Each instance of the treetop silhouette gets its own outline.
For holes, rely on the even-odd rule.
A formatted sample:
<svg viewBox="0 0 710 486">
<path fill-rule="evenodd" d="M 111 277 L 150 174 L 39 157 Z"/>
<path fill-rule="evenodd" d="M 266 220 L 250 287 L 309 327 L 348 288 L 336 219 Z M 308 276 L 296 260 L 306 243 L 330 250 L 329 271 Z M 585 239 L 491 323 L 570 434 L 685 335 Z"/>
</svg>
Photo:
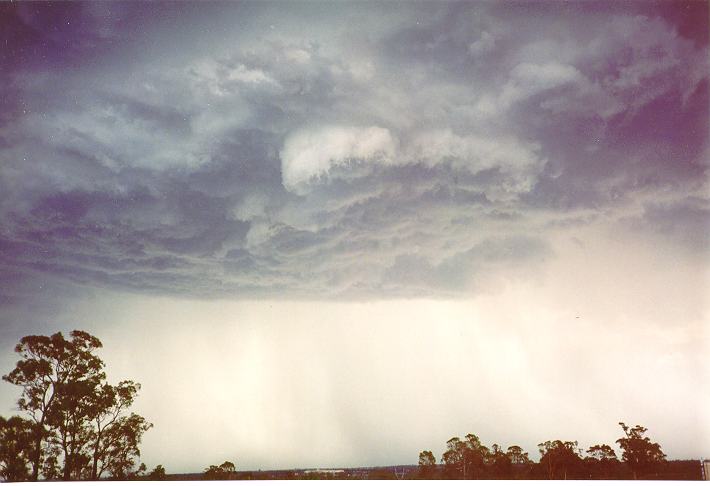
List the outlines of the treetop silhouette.
<svg viewBox="0 0 710 486">
<path fill-rule="evenodd" d="M 49 336 L 24 336 L 14 349 L 21 357 L 12 371 L 2 378 L 6 381 L 21 387 L 22 391 L 17 403 L 19 409 L 30 418 L 21 427 L 31 438 L 22 451 L 25 471 L 31 466 L 29 478 L 35 481 L 42 475 L 46 479 L 59 478 L 59 457 L 63 459 L 61 479 L 99 479 L 106 470 L 115 478 L 125 478 L 137 473 L 134 469 L 140 453 L 139 446 L 143 433 L 153 426 L 135 413 L 127 414 L 127 410 L 133 403 L 141 385 L 127 379 L 114 386 L 106 383 L 105 363 L 94 353 L 103 346 L 99 339 L 84 331 L 75 330 L 71 332 L 69 341 L 60 332 Z M 15 421 L 17 429 L 21 422 Z"/>
</svg>

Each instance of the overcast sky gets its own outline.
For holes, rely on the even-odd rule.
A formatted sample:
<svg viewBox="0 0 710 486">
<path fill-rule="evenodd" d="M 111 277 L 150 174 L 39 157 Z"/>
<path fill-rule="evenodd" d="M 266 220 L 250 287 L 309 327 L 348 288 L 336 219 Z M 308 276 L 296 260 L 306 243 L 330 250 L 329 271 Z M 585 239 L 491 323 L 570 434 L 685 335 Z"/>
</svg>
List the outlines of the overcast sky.
<svg viewBox="0 0 710 486">
<path fill-rule="evenodd" d="M 439 459 L 449 437 L 477 433 L 485 444 L 519 445 L 536 457 L 536 444 L 549 439 L 578 440 L 582 447 L 613 442 L 622 434 L 617 421 L 644 425 L 670 458 L 710 457 L 710 185 L 708 181 L 708 2 L 390 2 L 188 3 L 14 3 L 0 6 L 0 368 L 6 374 L 17 360 L 12 349 L 22 336 L 85 329 L 102 339 L 109 380 L 134 379 L 144 384 L 135 408 L 156 426 L 145 435 L 142 460 L 151 468 L 161 462 L 169 472 L 191 472 L 231 459 L 241 469 L 416 463 L 419 451 L 430 448 Z M 0 414 L 11 414 L 20 389 L 0 384 Z"/>
</svg>

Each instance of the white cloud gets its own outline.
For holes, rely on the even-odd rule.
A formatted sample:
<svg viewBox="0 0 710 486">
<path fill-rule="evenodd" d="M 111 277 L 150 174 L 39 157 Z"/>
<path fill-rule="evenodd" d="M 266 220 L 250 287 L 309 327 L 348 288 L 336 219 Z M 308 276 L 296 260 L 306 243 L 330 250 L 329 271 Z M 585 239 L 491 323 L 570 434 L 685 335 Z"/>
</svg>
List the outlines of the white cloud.
<svg viewBox="0 0 710 486">
<path fill-rule="evenodd" d="M 286 138 L 281 154 L 283 184 L 289 190 L 299 194 L 307 193 L 309 184 L 328 177 L 331 169 L 358 162 L 377 163 L 388 163 L 393 160 L 399 141 L 386 129 L 378 126 L 362 127 L 342 127 L 332 126 L 297 131 Z"/>
<path fill-rule="evenodd" d="M 260 69 L 250 69 L 242 64 L 238 64 L 237 66 L 229 70 L 227 74 L 227 79 L 231 81 L 235 81 L 249 83 L 264 83 L 277 84 L 274 80 Z"/>
<path fill-rule="evenodd" d="M 370 174 L 373 167 L 378 164 L 397 166 L 420 164 L 430 167 L 443 165 L 475 175 L 483 171 L 497 169 L 500 179 L 481 188 L 491 200 L 511 199 L 531 189 L 544 166 L 546 160 L 538 155 L 539 145 L 532 143 L 524 143 L 512 137 L 486 137 L 476 134 L 459 135 L 448 129 L 429 130 L 420 132 L 402 144 L 387 129 L 376 127 L 360 128 L 328 127 L 310 130 L 301 130 L 288 137 L 281 152 L 283 185 L 290 191 L 303 195 L 312 191 L 316 184 L 325 184 L 333 180 Z"/>
<path fill-rule="evenodd" d="M 448 164 L 456 169 L 465 170 L 473 175 L 489 169 L 497 169 L 504 177 L 504 182 L 500 184 L 491 184 L 486 189 L 486 196 L 493 199 L 505 199 L 523 192 L 530 190 L 544 166 L 545 162 L 537 153 L 540 147 L 535 144 L 523 143 L 511 137 L 502 138 L 486 137 L 474 134 L 462 135 L 455 134 L 449 129 L 424 132 L 415 137 L 409 148 L 408 157 L 415 161 L 421 161 L 430 166 L 441 164 Z"/>
</svg>

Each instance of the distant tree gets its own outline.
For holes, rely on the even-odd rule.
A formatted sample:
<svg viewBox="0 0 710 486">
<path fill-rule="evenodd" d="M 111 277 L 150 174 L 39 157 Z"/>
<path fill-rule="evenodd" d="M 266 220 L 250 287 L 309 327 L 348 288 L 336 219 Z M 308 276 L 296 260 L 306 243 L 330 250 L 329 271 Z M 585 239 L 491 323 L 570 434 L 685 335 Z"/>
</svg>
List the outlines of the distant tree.
<svg viewBox="0 0 710 486">
<path fill-rule="evenodd" d="M 236 468 L 234 464 L 230 461 L 226 461 L 218 466 L 212 465 L 207 468 L 204 473 L 203 478 L 207 480 L 224 480 L 233 479 L 236 475 Z"/>
<path fill-rule="evenodd" d="M 230 461 L 226 461 L 220 465 L 220 467 L 225 474 L 229 477 L 233 476 L 236 472 L 236 468 L 234 464 Z"/>
<path fill-rule="evenodd" d="M 568 479 L 570 472 L 578 470 L 582 464 L 582 460 L 579 454 L 578 445 L 576 441 L 566 441 L 554 440 L 538 444 L 540 454 L 541 454 L 540 464 L 545 471 L 548 479 Z"/>
<path fill-rule="evenodd" d="M 446 451 L 443 453 L 441 461 L 444 466 L 444 474 L 448 479 L 463 478 L 465 474 L 464 467 L 464 452 L 465 446 L 459 437 L 453 437 L 447 441 L 446 445 L 447 447 Z"/>
<path fill-rule="evenodd" d="M 464 466 L 464 479 L 480 479 L 484 471 L 486 464 L 489 460 L 490 450 L 482 444 L 478 436 L 471 434 L 467 434 L 464 444 L 463 458 Z"/>
<path fill-rule="evenodd" d="M 34 456 L 33 451 L 34 435 L 32 422 L 17 416 L 13 416 L 8 419 L 0 416 L 0 477 L 3 481 L 12 482 L 23 481 L 29 479 L 29 464 Z"/>
<path fill-rule="evenodd" d="M 56 409 L 60 402 L 66 404 L 70 401 L 66 395 L 76 392 L 72 384 L 85 380 L 92 380 L 103 377 L 101 360 L 92 353 L 103 345 L 98 339 L 82 331 L 72 331 L 70 340 L 66 340 L 60 332 L 50 336 L 24 336 L 14 350 L 22 356 L 15 368 L 8 375 L 2 376 L 5 381 L 22 387 L 22 393 L 18 403 L 19 408 L 27 413 L 36 426 L 34 427 L 32 467 L 31 479 L 37 482 L 42 463 L 43 442 L 50 434 L 48 428 L 50 420 L 56 422 L 62 420 Z M 69 456 L 65 456 L 65 472 L 71 468 L 72 458 L 72 431 L 65 429 L 67 433 L 65 440 Z M 67 426 L 72 420 L 65 417 Z"/>
<path fill-rule="evenodd" d="M 165 468 L 161 465 L 157 465 L 150 473 L 148 476 L 149 481 L 150 480 L 157 481 L 165 480 L 166 478 L 166 472 Z"/>
<path fill-rule="evenodd" d="M 431 479 L 433 476 L 436 469 L 436 461 L 435 457 L 431 451 L 424 450 L 419 455 L 419 463 L 418 461 L 419 469 L 419 477 L 426 479 Z"/>
<path fill-rule="evenodd" d="M 222 472 L 218 465 L 211 465 L 207 468 L 206 468 L 203 474 L 203 479 L 208 480 L 216 480 L 221 479 Z"/>
<path fill-rule="evenodd" d="M 512 464 L 518 465 L 519 464 L 528 464 L 532 462 L 528 457 L 528 453 L 523 451 L 522 447 L 515 445 L 508 447 L 506 454 L 509 458 Z"/>
<path fill-rule="evenodd" d="M 488 448 L 482 445 L 478 437 L 473 434 L 466 434 L 466 441 L 461 441 L 459 437 L 454 437 L 447 442 L 447 448 L 442 457 L 442 462 L 444 465 L 444 472 L 447 478 L 474 479 L 481 478 L 489 452 Z"/>
<path fill-rule="evenodd" d="M 498 444 L 493 444 L 490 453 L 488 460 L 490 471 L 490 476 L 494 479 L 505 479 L 511 477 L 512 473 L 512 462 L 510 458 L 502 449 Z"/>
<path fill-rule="evenodd" d="M 615 452 L 608 444 L 600 444 L 590 447 L 587 451 L 587 456 L 584 460 L 588 465 L 592 474 L 595 478 L 604 479 L 610 478 L 612 473 L 619 462 Z"/>
<path fill-rule="evenodd" d="M 532 471 L 533 467 L 533 461 L 530 460 L 527 453 L 518 445 L 512 445 L 507 448 L 506 455 L 510 461 L 511 467 L 511 478 L 516 479 L 523 479 L 528 478 Z"/>
<path fill-rule="evenodd" d="M 587 450 L 587 457 L 594 460 L 599 461 L 611 461 L 618 460 L 615 452 L 609 445 L 605 444 L 595 445 L 591 447 Z"/>
<path fill-rule="evenodd" d="M 622 422 L 618 423 L 623 429 L 625 436 L 620 438 L 616 441 L 623 451 L 622 456 L 622 460 L 629 466 L 632 471 L 634 480 L 640 476 L 652 472 L 665 461 L 665 454 L 662 452 L 661 447 L 658 443 L 651 442 L 650 438 L 643 436 L 647 432 L 647 428 L 637 425 L 632 428 L 628 426 Z"/>
</svg>

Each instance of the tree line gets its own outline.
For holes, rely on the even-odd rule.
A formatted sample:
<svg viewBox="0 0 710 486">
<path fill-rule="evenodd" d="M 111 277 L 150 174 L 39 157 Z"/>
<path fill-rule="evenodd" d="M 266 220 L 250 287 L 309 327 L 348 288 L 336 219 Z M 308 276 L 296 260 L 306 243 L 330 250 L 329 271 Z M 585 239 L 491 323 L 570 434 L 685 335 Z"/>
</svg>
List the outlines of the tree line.
<svg viewBox="0 0 710 486">
<path fill-rule="evenodd" d="M 103 346 L 99 339 L 86 332 L 74 330 L 68 340 L 60 332 L 49 336 L 25 336 L 14 349 L 21 356 L 15 368 L 2 378 L 9 383 L 19 386 L 22 391 L 16 405 L 23 416 L 0 417 L 0 478 L 6 481 L 98 479 L 105 475 L 118 479 L 129 479 L 144 474 L 146 466 L 138 463 L 140 452 L 139 447 L 143 434 L 153 426 L 141 416 L 129 411 L 140 389 L 140 384 L 127 379 L 112 386 L 106 381 L 105 364 L 95 353 Z"/>
<path fill-rule="evenodd" d="M 490 448 L 482 444 L 478 436 L 469 433 L 463 440 L 455 436 L 447 442 L 439 465 L 432 451 L 425 450 L 419 454 L 418 477 L 424 479 L 627 479 L 651 478 L 665 463 L 665 456 L 659 444 L 651 441 L 646 435 L 647 429 L 639 425 L 631 427 L 620 421 L 623 435 L 616 441 L 623 453 L 620 460 L 613 448 L 607 444 L 592 445 L 585 453 L 576 441 L 549 440 L 538 444 L 540 459 L 536 464 L 520 446 L 513 445 L 505 449 L 494 443 Z"/>
<path fill-rule="evenodd" d="M 25 336 L 14 349 L 21 356 L 15 368 L 2 378 L 22 390 L 16 404 L 22 414 L 7 418 L 0 416 L 0 481 L 100 479 L 107 476 L 113 479 L 166 479 L 166 473 L 161 464 L 147 474 L 145 464 L 139 463 L 141 438 L 153 425 L 130 410 L 142 385 L 128 379 L 112 385 L 107 382 L 104 363 L 96 354 L 103 344 L 87 332 L 75 330 L 66 339 L 60 332 L 49 336 Z M 597 444 L 583 452 L 576 441 L 549 440 L 538 444 L 540 459 L 536 464 L 520 446 L 513 445 L 505 449 L 497 444 L 487 448 L 475 434 L 450 438 L 438 464 L 432 451 L 421 451 L 415 476 L 407 474 L 407 478 L 440 479 L 616 479 L 660 477 L 656 474 L 666 462 L 661 447 L 646 436 L 647 429 L 639 425 L 631 427 L 620 421 L 623 434 L 616 442 L 622 451 L 620 460 L 609 444 Z M 204 469 L 201 479 L 258 479 L 251 474 L 239 474 L 231 461 Z M 367 475 L 395 474 L 385 468 Z"/>
</svg>

